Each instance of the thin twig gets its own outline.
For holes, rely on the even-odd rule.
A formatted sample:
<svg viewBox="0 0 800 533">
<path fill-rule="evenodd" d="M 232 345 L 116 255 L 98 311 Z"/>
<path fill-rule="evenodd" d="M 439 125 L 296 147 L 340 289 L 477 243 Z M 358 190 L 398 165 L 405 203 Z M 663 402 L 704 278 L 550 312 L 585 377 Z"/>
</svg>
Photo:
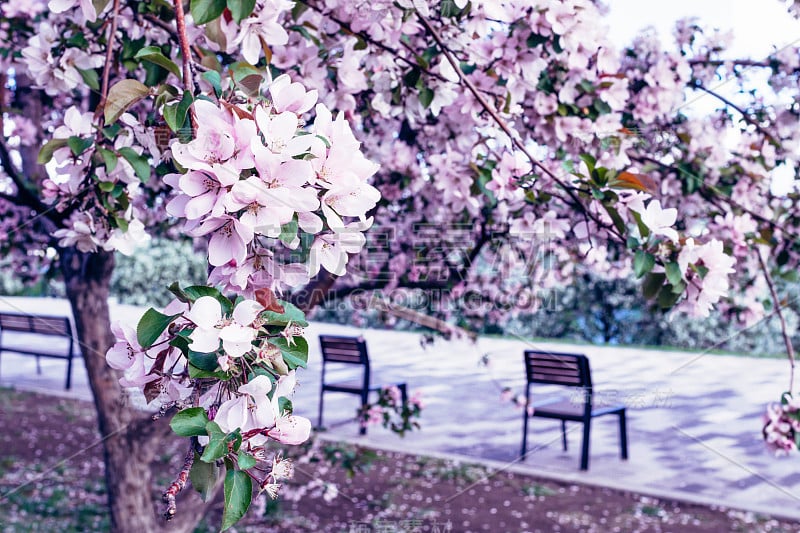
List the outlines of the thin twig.
<svg viewBox="0 0 800 533">
<path fill-rule="evenodd" d="M 701 196 L 722 210 L 722 207 L 714 201 L 716 199 L 721 200 L 730 206 L 743 212 L 755 219 L 770 226 L 775 229 L 779 230 L 787 236 L 800 241 L 800 234 L 794 232 L 781 223 L 774 221 L 743 205 L 725 194 L 717 187 L 713 185 L 703 184 L 699 190 Z M 673 173 L 677 176 L 684 174 L 701 181 L 700 177 L 689 172 L 664 163 L 653 157 L 637 154 L 627 151 L 626 154 L 633 160 L 657 165 L 663 171 L 669 173 Z"/>
<path fill-rule="evenodd" d="M 151 14 L 146 14 L 142 17 L 148 21 L 152 24 L 159 27 L 166 32 L 171 40 L 180 45 L 179 40 L 175 33 L 175 29 L 171 25 L 165 21 Z"/>
<path fill-rule="evenodd" d="M 710 89 L 705 87 L 698 82 L 692 85 L 692 87 L 702 91 L 722 101 L 726 106 L 730 107 L 740 113 L 745 121 L 753 126 L 772 143 L 779 147 L 780 142 L 767 130 L 752 117 L 743 109 L 725 97 Z"/>
<path fill-rule="evenodd" d="M 418 63 L 400 54 L 398 50 L 391 47 L 386 44 L 374 39 L 364 32 L 357 32 L 352 29 L 348 23 L 334 16 L 330 13 L 324 12 L 321 8 L 306 0 L 297 0 L 302 4 L 333 21 L 343 28 L 348 33 L 359 36 L 367 42 L 394 56 L 394 57 L 410 66 L 418 69 L 428 75 L 436 78 L 442 81 L 449 81 L 441 75 L 432 71 Z M 415 52 L 409 49 L 413 54 Z"/>
<path fill-rule="evenodd" d="M 120 5 L 120 0 L 114 0 L 110 30 L 107 38 L 105 63 L 102 76 L 101 93 L 100 103 L 95 111 L 95 117 L 102 119 L 102 112 L 105 106 L 109 88 L 109 84 L 110 72 L 113 61 L 113 48 L 116 35 Z"/>
<path fill-rule="evenodd" d="M 777 313 L 781 326 L 782 335 L 787 353 L 790 363 L 790 381 L 788 390 L 791 396 L 793 392 L 795 361 L 793 346 L 789 335 L 787 325 L 781 307 L 771 274 L 759 250 L 756 250 L 765 279 L 768 285 L 773 302 L 773 306 Z"/>
<path fill-rule="evenodd" d="M 689 65 L 694 66 L 696 65 L 701 66 L 705 65 L 710 66 L 722 66 L 727 64 L 731 64 L 735 66 L 742 66 L 750 68 L 753 67 L 762 67 L 767 68 L 772 66 L 771 61 L 763 61 L 747 59 L 740 59 L 728 60 L 720 59 L 716 60 L 695 58 L 688 61 Z"/>
<path fill-rule="evenodd" d="M 181 50 L 183 70 L 183 85 L 185 90 L 192 94 L 194 93 L 194 87 L 192 78 L 191 63 L 192 59 L 191 52 L 191 48 L 188 39 L 186 28 L 183 4 L 183 0 L 174 0 L 175 11 L 177 31 Z M 193 106 L 190 110 L 190 119 L 195 130 L 197 127 L 197 118 Z"/>
<path fill-rule="evenodd" d="M 185 486 L 191 469 L 193 464 L 195 452 L 193 446 L 190 446 L 185 456 L 183 466 L 175 479 L 163 494 L 163 500 L 168 505 L 163 517 L 167 520 L 171 520 L 175 515 L 177 511 L 176 496 Z"/>
</svg>

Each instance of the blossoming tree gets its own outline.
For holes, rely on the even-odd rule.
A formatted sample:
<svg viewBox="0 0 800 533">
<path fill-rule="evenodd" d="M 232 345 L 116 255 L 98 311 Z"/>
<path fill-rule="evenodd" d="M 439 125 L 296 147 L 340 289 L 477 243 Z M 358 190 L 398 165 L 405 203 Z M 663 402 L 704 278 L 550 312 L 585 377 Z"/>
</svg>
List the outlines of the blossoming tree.
<svg viewBox="0 0 800 533">
<path fill-rule="evenodd" d="M 603 6 L 590 0 L 473 1 L 461 0 L 194 0 L 188 1 L 36 0 L 0 3 L 3 125 L 0 246 L 22 277 L 35 278 L 47 263 L 57 264 L 66 284 L 103 433 L 112 524 L 118 531 L 151 531 L 160 526 L 151 510 L 149 462 L 165 429 L 123 402 L 125 387 L 136 387 L 171 416 L 171 430 L 189 440 L 183 467 L 164 495 L 172 529 L 189 529 L 198 516 L 184 487 L 188 477 L 205 498 L 224 485 L 226 528 L 243 516 L 255 487 L 274 495 L 290 468 L 269 450 L 269 443 L 297 444 L 309 437 L 310 422 L 294 414 L 290 396 L 308 354 L 304 312 L 324 300 L 393 289 L 440 291 L 442 318 L 457 310 L 475 319 L 502 317 L 536 305 L 536 289 L 564 282 L 583 268 L 608 276 L 641 278 L 645 296 L 665 307 L 704 316 L 716 305 L 745 324 L 782 310 L 773 277 L 791 275 L 798 267 L 796 189 L 779 190 L 776 168 L 795 178 L 800 146 L 800 52 L 790 45 L 761 60 L 724 58 L 725 40 L 685 20 L 676 27 L 676 46 L 666 47 L 646 33 L 625 50 L 615 50 L 602 23 Z M 107 298 L 115 251 L 129 254 L 151 234 L 178 231 L 208 242 L 208 285 L 170 288 L 176 299 L 163 310 L 148 309 L 139 324 L 109 325 Z M 796 446 L 797 422 L 791 386 L 767 436 L 785 450 Z M 747 96 L 753 69 L 767 73 L 758 95 L 742 104 L 715 91 L 715 80 L 733 80 Z M 718 99 L 719 109 L 710 116 L 684 112 L 688 93 Z"/>
</svg>

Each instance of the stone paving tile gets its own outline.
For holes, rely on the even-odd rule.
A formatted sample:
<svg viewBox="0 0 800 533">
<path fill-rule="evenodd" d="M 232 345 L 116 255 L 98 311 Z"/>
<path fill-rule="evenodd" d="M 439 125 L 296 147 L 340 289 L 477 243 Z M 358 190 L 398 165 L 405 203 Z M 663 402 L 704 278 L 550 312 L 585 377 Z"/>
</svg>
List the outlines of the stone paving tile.
<svg viewBox="0 0 800 533">
<path fill-rule="evenodd" d="M 420 389 L 426 404 L 422 420 L 423 430 L 400 439 L 382 428 L 370 428 L 367 437 L 358 437 L 358 425 L 352 421 L 359 403 L 356 396 L 325 394 L 325 423 L 330 434 L 364 443 L 401 449 L 413 453 L 447 453 L 520 465 L 531 472 L 643 492 L 670 493 L 692 501 L 692 497 L 736 507 L 764 509 L 800 517 L 800 470 L 797 459 L 777 460 L 766 453 L 759 437 L 764 403 L 776 400 L 785 385 L 786 361 L 613 347 L 577 346 L 548 342 L 483 338 L 475 345 L 463 342 L 440 342 L 423 350 L 415 333 L 358 329 L 341 325 L 312 324 L 307 333 L 310 341 L 309 369 L 302 374 L 295 402 L 299 415 L 308 416 L 316 425 L 321 363 L 317 338 L 319 334 L 363 335 L 368 343 L 374 375 L 387 382 L 407 381 L 411 390 Z M 529 436 L 530 454 L 519 462 L 522 425 L 521 412 L 498 398 L 502 386 L 510 386 L 515 393 L 525 393 L 521 353 L 526 349 L 588 354 L 599 398 L 628 405 L 629 461 L 620 461 L 616 417 L 593 419 L 589 472 L 579 472 L 581 425 L 568 424 L 569 451 L 561 451 L 560 423 L 533 418 Z M 41 392 L 91 400 L 82 360 L 75 361 L 72 392 L 63 391 L 65 361 L 42 359 L 42 375 L 36 374 L 34 357 L 3 353 L 0 359 L 0 384 Z M 65 300 L 0 297 L 0 309 L 66 315 L 70 310 Z M 112 304 L 112 316 L 134 325 L 144 309 Z M 482 368 L 478 363 L 484 353 L 490 353 L 490 368 Z M 544 397 L 548 391 L 534 387 L 534 398 Z"/>
</svg>

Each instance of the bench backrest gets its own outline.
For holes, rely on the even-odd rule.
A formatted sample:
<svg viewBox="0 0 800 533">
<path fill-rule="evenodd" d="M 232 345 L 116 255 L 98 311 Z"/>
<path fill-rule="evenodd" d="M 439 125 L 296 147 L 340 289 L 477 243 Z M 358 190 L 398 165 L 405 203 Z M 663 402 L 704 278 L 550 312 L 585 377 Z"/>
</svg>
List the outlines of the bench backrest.
<svg viewBox="0 0 800 533">
<path fill-rule="evenodd" d="M 7 313 L 4 312 L 0 314 L 0 330 L 22 332 L 67 337 L 71 337 L 72 335 L 70 320 L 68 317 L 24 315 L 25 314 Z"/>
<path fill-rule="evenodd" d="M 369 361 L 365 339 L 358 337 L 348 337 L 342 336 L 320 335 L 320 342 L 323 362 L 353 364 L 369 367 Z"/>
<path fill-rule="evenodd" d="M 528 384 L 534 383 L 560 385 L 571 387 L 581 387 L 591 392 L 592 383 L 588 359 L 585 355 L 556 353 L 550 352 L 527 350 L 524 354 L 527 380 Z"/>
</svg>

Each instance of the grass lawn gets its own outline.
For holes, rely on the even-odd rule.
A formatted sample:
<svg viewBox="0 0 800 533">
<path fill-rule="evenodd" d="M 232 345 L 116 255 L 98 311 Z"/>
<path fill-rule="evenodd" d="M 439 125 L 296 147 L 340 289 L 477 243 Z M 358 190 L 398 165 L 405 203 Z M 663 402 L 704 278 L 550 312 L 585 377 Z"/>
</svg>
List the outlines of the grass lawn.
<svg viewBox="0 0 800 533">
<path fill-rule="evenodd" d="M 278 501 L 256 500 L 247 518 L 235 527 L 236 531 L 321 532 L 458 532 L 481 531 L 501 532 L 568 531 L 713 532 L 754 531 L 797 532 L 800 525 L 744 512 L 672 502 L 614 490 L 545 480 L 511 473 L 494 473 L 479 465 L 353 447 L 345 444 L 318 442 L 313 460 L 297 464 L 294 481 L 286 485 Z M 92 404 L 0 389 L 0 530 L 4 532 L 84 532 L 108 530 L 101 447 L 90 447 L 98 438 Z M 166 486 L 177 471 L 181 455 L 169 456 L 173 443 L 178 451 L 184 444 L 177 442 L 165 444 L 165 452 L 158 460 L 159 482 Z M 197 532 L 214 531 L 221 518 L 221 503 L 215 502 Z"/>
</svg>

